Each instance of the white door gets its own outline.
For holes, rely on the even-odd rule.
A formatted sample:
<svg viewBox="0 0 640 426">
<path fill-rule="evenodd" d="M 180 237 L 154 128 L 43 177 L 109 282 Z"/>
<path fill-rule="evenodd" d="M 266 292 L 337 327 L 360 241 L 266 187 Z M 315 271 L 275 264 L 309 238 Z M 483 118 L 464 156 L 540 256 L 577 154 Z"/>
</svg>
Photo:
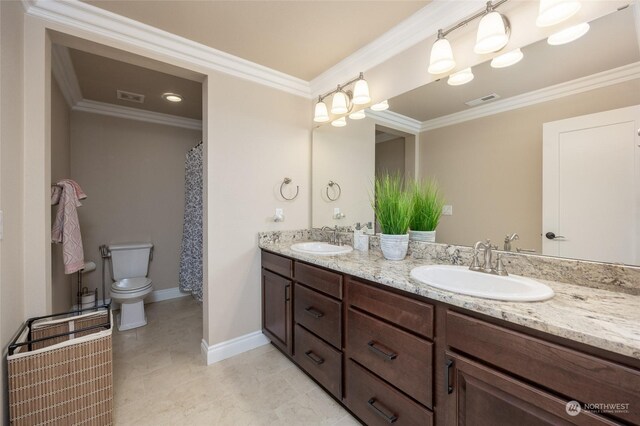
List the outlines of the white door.
<svg viewBox="0 0 640 426">
<path fill-rule="evenodd" d="M 543 124 L 543 219 L 542 242 L 543 254 L 608 262 L 619 262 L 636 265 L 640 263 L 640 168 L 640 105 Z"/>
</svg>

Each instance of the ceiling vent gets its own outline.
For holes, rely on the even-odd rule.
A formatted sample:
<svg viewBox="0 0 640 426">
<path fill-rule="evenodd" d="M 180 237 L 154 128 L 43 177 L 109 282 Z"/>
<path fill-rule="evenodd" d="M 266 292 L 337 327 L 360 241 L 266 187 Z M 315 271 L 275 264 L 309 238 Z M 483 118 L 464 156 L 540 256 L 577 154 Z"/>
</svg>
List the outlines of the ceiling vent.
<svg viewBox="0 0 640 426">
<path fill-rule="evenodd" d="M 117 98 L 121 100 L 133 102 L 142 104 L 144 101 L 145 95 L 125 91 L 121 90 L 117 90 Z"/>
<path fill-rule="evenodd" d="M 493 101 L 500 98 L 500 95 L 496 94 L 497 93 L 494 93 L 481 97 L 464 103 L 467 105 L 471 107 L 473 107 L 486 103 Z"/>
</svg>

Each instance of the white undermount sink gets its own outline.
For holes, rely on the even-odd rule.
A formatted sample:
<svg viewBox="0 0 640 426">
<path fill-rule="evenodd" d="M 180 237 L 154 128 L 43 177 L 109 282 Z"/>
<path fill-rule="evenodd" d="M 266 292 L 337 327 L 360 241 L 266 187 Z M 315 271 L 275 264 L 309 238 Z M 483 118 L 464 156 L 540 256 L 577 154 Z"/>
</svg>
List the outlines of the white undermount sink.
<svg viewBox="0 0 640 426">
<path fill-rule="evenodd" d="M 293 251 L 306 254 L 325 255 L 332 255 L 345 254 L 350 252 L 354 249 L 350 246 L 346 245 L 341 246 L 332 244 L 325 242 L 307 242 L 303 243 L 298 243 L 294 244 L 290 247 Z"/>
<path fill-rule="evenodd" d="M 456 293 L 489 299 L 504 301 L 528 302 L 548 300 L 554 296 L 554 291 L 548 286 L 535 280 L 517 275 L 501 276 L 469 270 L 467 266 L 441 265 L 429 265 L 417 267 L 411 270 L 411 277 L 427 285 Z"/>
</svg>

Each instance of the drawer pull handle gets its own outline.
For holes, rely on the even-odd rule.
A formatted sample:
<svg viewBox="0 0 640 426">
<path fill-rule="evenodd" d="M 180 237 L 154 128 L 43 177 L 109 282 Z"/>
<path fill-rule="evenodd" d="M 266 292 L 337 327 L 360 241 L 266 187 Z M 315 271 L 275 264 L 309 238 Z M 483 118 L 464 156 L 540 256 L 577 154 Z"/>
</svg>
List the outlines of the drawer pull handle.
<svg viewBox="0 0 640 426">
<path fill-rule="evenodd" d="M 377 414 L 389 423 L 392 424 L 398 420 L 398 416 L 394 415 L 391 411 L 387 409 L 379 403 L 376 405 L 377 402 L 375 398 L 368 399 L 368 406 Z"/>
<path fill-rule="evenodd" d="M 324 359 L 320 357 L 311 351 L 309 351 L 305 352 L 305 354 L 309 359 L 317 365 L 321 365 L 324 361 Z"/>
<path fill-rule="evenodd" d="M 323 317 L 324 315 L 325 314 L 321 312 L 312 307 L 308 307 L 304 309 L 306 313 L 312 316 L 317 319 Z"/>
<path fill-rule="evenodd" d="M 397 356 L 397 354 L 391 351 L 390 352 L 386 352 L 376 346 L 378 344 L 374 341 L 370 341 L 369 343 L 368 341 L 368 346 L 371 351 L 383 357 L 388 360 L 394 360 Z"/>
<path fill-rule="evenodd" d="M 446 383 L 447 389 L 447 393 L 450 394 L 453 392 L 453 387 L 450 380 L 450 372 L 452 365 L 453 367 L 454 361 L 449 359 L 446 362 L 445 369 Z"/>
</svg>

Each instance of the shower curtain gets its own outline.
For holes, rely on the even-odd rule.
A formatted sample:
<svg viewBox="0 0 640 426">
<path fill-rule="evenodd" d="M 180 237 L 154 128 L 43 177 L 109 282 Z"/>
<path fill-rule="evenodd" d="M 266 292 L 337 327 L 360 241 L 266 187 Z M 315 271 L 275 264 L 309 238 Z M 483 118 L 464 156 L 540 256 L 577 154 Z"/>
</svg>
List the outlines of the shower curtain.
<svg viewBox="0 0 640 426">
<path fill-rule="evenodd" d="M 203 152 L 202 141 L 196 146 L 190 149 L 186 154 L 185 169 L 185 206 L 179 277 L 179 287 L 181 291 L 191 293 L 195 299 L 202 302 L 203 270 L 203 223 L 202 219 L 203 211 Z"/>
</svg>

